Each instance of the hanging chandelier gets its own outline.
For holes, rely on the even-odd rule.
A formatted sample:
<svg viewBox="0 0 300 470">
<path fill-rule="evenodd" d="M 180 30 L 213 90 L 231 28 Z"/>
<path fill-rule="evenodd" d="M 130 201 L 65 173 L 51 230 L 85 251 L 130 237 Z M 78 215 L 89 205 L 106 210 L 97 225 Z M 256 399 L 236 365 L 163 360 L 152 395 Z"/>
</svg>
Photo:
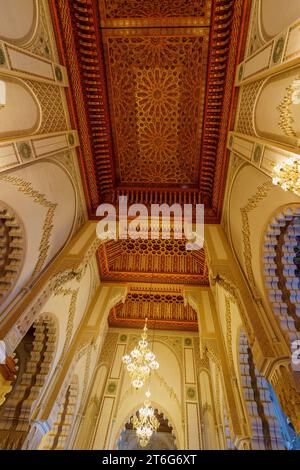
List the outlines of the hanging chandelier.
<svg viewBox="0 0 300 470">
<path fill-rule="evenodd" d="M 159 426 L 159 422 L 155 415 L 154 409 L 151 407 L 151 403 L 150 398 L 151 394 L 149 390 L 145 393 L 146 399 L 145 397 L 144 405 L 139 409 L 138 416 L 132 417 L 132 421 L 133 427 L 136 431 L 137 438 L 139 443 L 141 447 L 146 447 L 148 444 L 154 432 L 156 432 Z"/>
<path fill-rule="evenodd" d="M 134 388 L 139 389 L 144 385 L 146 379 L 149 377 L 151 370 L 155 370 L 159 368 L 159 363 L 155 359 L 155 354 L 150 350 L 148 346 L 147 335 L 147 318 L 146 318 L 141 339 L 138 343 L 138 346 L 133 349 L 129 355 L 123 356 L 122 360 L 125 365 L 128 372 L 130 376 L 132 385 Z"/>
<path fill-rule="evenodd" d="M 300 159 L 297 155 L 284 161 L 280 163 L 274 167 L 274 171 L 273 184 L 281 187 L 285 191 L 290 191 L 300 196 Z"/>
</svg>

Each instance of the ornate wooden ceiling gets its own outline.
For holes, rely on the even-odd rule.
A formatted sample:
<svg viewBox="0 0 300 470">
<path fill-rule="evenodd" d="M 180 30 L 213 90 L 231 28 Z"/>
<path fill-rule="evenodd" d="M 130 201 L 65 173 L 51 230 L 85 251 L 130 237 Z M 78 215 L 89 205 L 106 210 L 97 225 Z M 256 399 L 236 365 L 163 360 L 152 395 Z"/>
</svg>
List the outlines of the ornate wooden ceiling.
<svg viewBox="0 0 300 470">
<path fill-rule="evenodd" d="M 205 223 L 220 223 L 228 159 L 226 148 L 227 131 L 233 123 L 237 98 L 234 88 L 235 71 L 243 50 L 246 36 L 243 32 L 249 17 L 251 0 L 52 0 L 50 4 L 62 63 L 67 67 L 70 84 L 67 94 L 72 123 L 78 130 L 81 145 L 78 153 L 81 164 L 89 215 L 92 219 L 100 202 L 117 202 L 118 196 L 127 195 L 129 204 L 174 203 L 205 203 Z M 102 281 L 142 282 L 146 291 L 138 302 L 131 295 L 123 306 L 112 310 L 109 323 L 120 326 L 131 326 L 145 316 L 144 307 L 148 305 L 149 283 L 164 283 L 166 290 L 176 285 L 189 284 L 208 285 L 208 277 L 204 251 L 186 253 L 182 241 L 119 241 L 106 243 L 99 250 L 99 263 Z M 195 318 L 183 302 L 173 301 L 180 294 L 172 292 L 172 302 L 156 302 L 156 318 L 169 328 L 175 320 L 180 322 L 180 329 L 197 329 Z"/>
<path fill-rule="evenodd" d="M 102 245 L 99 251 L 99 262 L 102 281 L 156 282 L 162 282 L 164 283 L 208 285 L 208 272 L 205 260 L 205 255 L 204 250 L 187 252 L 185 248 L 185 242 L 182 240 L 121 240 L 117 241 L 110 241 Z"/>
<path fill-rule="evenodd" d="M 160 286 L 156 285 L 149 290 L 149 287 L 135 286 L 129 287 L 127 297 L 124 304 L 120 304 L 113 308 L 109 315 L 109 323 L 111 326 L 135 328 L 142 328 L 146 317 L 148 320 L 148 324 L 149 328 L 173 330 L 198 331 L 198 326 L 197 315 L 190 305 L 185 305 L 182 289 L 179 287 L 173 286 L 166 290 L 165 285 Z"/>
<path fill-rule="evenodd" d="M 241 38 L 250 10 L 251 0 L 51 0 L 52 11 L 62 62 L 67 66 L 70 80 L 69 105 L 74 124 L 79 130 L 81 145 L 80 155 L 90 216 L 94 217 L 97 206 L 103 201 L 115 201 L 118 195 L 127 194 L 131 202 L 151 203 L 154 199 L 171 204 L 175 202 L 204 202 L 206 209 L 205 215 L 207 223 L 219 223 L 221 214 L 227 166 L 226 138 L 228 128 L 231 124 L 236 101 L 233 92 L 235 69 L 243 47 Z"/>
</svg>

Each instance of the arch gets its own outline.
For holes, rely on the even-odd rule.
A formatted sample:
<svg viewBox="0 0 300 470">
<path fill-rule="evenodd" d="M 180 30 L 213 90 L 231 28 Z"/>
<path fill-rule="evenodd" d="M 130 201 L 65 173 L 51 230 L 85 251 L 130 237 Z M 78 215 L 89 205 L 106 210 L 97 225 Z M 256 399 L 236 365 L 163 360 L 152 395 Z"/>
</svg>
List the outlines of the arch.
<svg viewBox="0 0 300 470">
<path fill-rule="evenodd" d="M 297 100 L 293 98 L 294 94 L 298 89 L 298 83 L 300 76 L 300 67 L 295 67 L 285 72 L 280 73 L 267 79 L 259 90 L 254 109 L 254 126 L 256 134 L 259 136 L 275 142 L 280 142 L 292 146 L 298 147 L 300 139 L 300 107 Z"/>
<path fill-rule="evenodd" d="M 0 305 L 1 305 L 16 283 L 23 265 L 26 246 L 26 239 L 24 225 L 18 214 L 9 206 L 7 204 L 0 200 L 0 251 L 1 255 L 0 264 Z"/>
<path fill-rule="evenodd" d="M 265 233 L 265 242 L 263 246 L 263 275 L 265 283 L 265 287 L 268 293 L 268 298 L 275 316 L 290 345 L 294 341 L 300 339 L 300 297 L 299 293 L 300 283 L 300 204 L 294 204 L 281 207 L 275 212 L 267 226 Z"/>
<path fill-rule="evenodd" d="M 280 33 L 286 28 L 300 17 L 300 7 L 299 2 L 292 0 L 260 0 L 259 18 L 260 20 L 260 29 L 265 42 L 267 42 L 276 36 Z"/>
<path fill-rule="evenodd" d="M 0 110 L 0 139 L 21 136 L 23 137 L 34 134 L 39 128 L 42 116 L 39 103 L 35 95 L 29 86 L 21 79 L 0 76 L 0 79 L 5 83 L 6 89 L 6 104 Z M 18 105 L 22 102 L 22 106 Z M 18 109 L 18 113 L 16 113 L 16 109 Z"/>
<path fill-rule="evenodd" d="M 68 445 L 68 441 L 71 429 L 74 422 L 76 406 L 79 398 L 79 382 L 78 377 L 75 373 L 71 379 L 70 383 L 66 390 L 63 400 L 55 418 L 53 421 L 51 429 L 44 436 L 39 446 L 39 450 L 65 450 Z"/>
<path fill-rule="evenodd" d="M 240 381 L 246 406 L 248 418 L 252 432 L 251 439 L 251 446 L 253 450 L 285 450 L 284 442 L 282 437 L 280 425 L 277 419 L 269 391 L 269 386 L 266 380 L 255 367 L 252 351 L 249 346 L 247 337 L 243 330 L 241 330 L 239 344 Z"/>
<path fill-rule="evenodd" d="M 214 397 L 212 389 L 212 382 L 211 375 L 210 371 L 202 368 L 199 373 L 200 402 L 200 406 L 201 422 L 202 432 L 203 448 L 206 450 L 214 450 L 219 449 L 218 437 L 216 430 L 216 414 Z"/>
<path fill-rule="evenodd" d="M 106 381 L 108 373 L 108 368 L 106 364 L 101 363 L 97 367 L 94 376 L 94 382 L 86 406 L 85 405 L 84 417 L 81 430 L 77 440 L 80 444 L 80 448 L 83 450 L 89 450 L 91 445 L 96 428 L 97 419 L 100 408 L 101 402 Z"/>
<path fill-rule="evenodd" d="M 23 264 L 14 286 L 3 303 L 2 308 L 5 309 L 22 288 L 31 283 L 48 264 L 63 248 L 70 239 L 74 229 L 74 225 L 76 221 L 77 193 L 73 180 L 64 167 L 52 160 L 42 160 L 0 176 L 1 186 L 1 197 L 5 204 L 9 201 L 14 211 L 16 207 L 21 214 L 27 241 Z M 64 210 L 68 203 L 68 213 Z"/>
<path fill-rule="evenodd" d="M 119 436 L 121 436 L 122 432 L 125 428 L 126 424 L 130 422 L 132 416 L 134 416 L 141 406 L 144 406 L 142 401 L 138 403 L 138 404 L 131 408 L 130 412 L 126 414 L 125 418 L 122 420 L 122 424 L 117 428 L 112 441 L 113 443 L 114 449 L 118 448 Z M 173 423 L 172 419 L 170 419 L 169 413 L 165 409 L 165 408 L 156 401 L 151 400 L 151 407 L 153 408 L 167 420 L 172 430 L 172 434 L 174 438 L 174 442 L 179 449 L 183 447 L 178 447 L 176 443 L 179 443 L 177 431 Z"/>
<path fill-rule="evenodd" d="M 228 230 L 231 248 L 237 262 L 245 274 L 251 286 L 261 297 L 266 308 L 268 301 L 266 292 L 263 272 L 261 268 L 262 264 L 262 248 L 264 244 L 266 226 L 266 222 L 281 206 L 288 205 L 299 204 L 300 198 L 289 192 L 284 192 L 277 186 L 273 185 L 271 179 L 254 167 L 248 164 L 244 164 L 236 174 L 229 197 L 228 204 Z M 275 328 L 277 327 L 274 319 L 273 324 Z M 249 332 L 247 328 L 248 337 Z"/>
<path fill-rule="evenodd" d="M 19 358 L 20 371 L 18 380 L 16 385 L 7 399 L 0 413 L 0 448 L 5 449 L 21 449 L 30 428 L 30 419 L 32 414 L 44 388 L 47 377 L 50 371 L 56 342 L 56 335 L 55 324 L 52 318 L 48 316 L 41 316 L 33 325 L 20 344 L 17 351 Z"/>
<path fill-rule="evenodd" d="M 178 448 L 184 448 L 184 431 L 182 426 L 183 416 L 183 411 L 181 405 L 183 398 L 183 372 L 182 365 L 178 360 L 176 355 L 172 347 L 160 337 L 158 342 L 156 337 L 154 351 L 160 358 L 160 368 L 152 376 L 150 385 L 152 406 L 164 412 L 165 416 L 167 416 L 172 425 L 176 435 Z M 125 423 L 137 409 L 137 404 L 141 405 L 144 401 L 144 396 L 145 390 L 133 391 L 128 374 L 122 374 L 122 384 L 119 392 L 122 397 L 115 412 L 115 418 L 113 427 L 111 433 L 110 445 L 116 445 L 117 440 Z M 101 427 L 101 416 L 95 434 L 95 442 L 97 441 Z M 173 368 L 169 367 L 172 362 Z"/>
<path fill-rule="evenodd" d="M 0 37 L 4 40 L 19 46 L 22 46 L 31 41 L 35 34 L 38 22 L 38 2 L 35 0 L 8 0 L 0 0 L 0 10 L 2 13 L 0 17 L 0 29 L 1 33 Z"/>
</svg>

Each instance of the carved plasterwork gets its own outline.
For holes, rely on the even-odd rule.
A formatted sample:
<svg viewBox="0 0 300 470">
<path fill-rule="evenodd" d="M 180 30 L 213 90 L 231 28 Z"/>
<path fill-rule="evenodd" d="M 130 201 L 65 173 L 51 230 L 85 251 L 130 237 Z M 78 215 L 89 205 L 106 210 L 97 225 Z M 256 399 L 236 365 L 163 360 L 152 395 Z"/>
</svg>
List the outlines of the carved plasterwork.
<svg viewBox="0 0 300 470">
<path fill-rule="evenodd" d="M 0 200 L 0 283 L 0 304 L 4 299 L 14 286 L 21 270 L 24 260 L 25 236 L 23 224 L 17 214 L 9 207 Z"/>
<path fill-rule="evenodd" d="M 41 271 L 47 258 L 50 246 L 50 239 L 53 228 L 53 221 L 57 205 L 57 204 L 47 200 L 45 196 L 39 192 L 34 190 L 30 182 L 28 182 L 21 178 L 10 175 L 2 175 L 1 180 L 8 182 L 16 186 L 18 190 L 28 196 L 34 200 L 34 202 L 47 209 L 47 211 L 44 222 L 42 230 L 42 235 L 39 247 L 39 256 L 34 268 L 32 275 L 33 277 Z"/>
<path fill-rule="evenodd" d="M 114 354 L 118 339 L 118 333 L 116 333 L 109 331 L 106 336 L 104 341 L 99 360 L 99 364 L 103 364 L 103 363 L 109 366 L 112 364 L 114 358 Z"/>
<path fill-rule="evenodd" d="M 50 158 L 55 160 L 66 168 L 72 178 L 72 182 L 75 187 L 76 191 L 76 201 L 77 205 L 76 214 L 76 220 L 74 224 L 73 230 L 73 234 L 76 234 L 85 222 L 87 218 L 83 191 L 80 182 L 80 174 L 74 162 L 73 155 L 69 152 L 62 152 Z"/>
<path fill-rule="evenodd" d="M 171 2 L 164 0 L 145 0 L 142 2 L 135 0 L 129 2 L 125 0 L 105 0 L 106 10 L 106 18 L 162 18 L 169 17 L 173 18 L 180 17 L 202 17 L 206 15 L 206 10 L 210 3 L 208 0 L 175 0 Z M 99 1 L 103 3 L 102 0 Z"/>
<path fill-rule="evenodd" d="M 261 0 L 255 0 L 251 17 L 251 21 L 249 29 L 250 32 L 248 40 L 247 51 L 247 57 L 253 54 L 262 47 L 265 42 L 262 36 L 260 28 L 260 18 L 261 10 L 260 8 Z"/>
<path fill-rule="evenodd" d="M 61 355 L 61 362 L 64 358 L 67 350 L 70 344 L 73 332 L 74 326 L 74 320 L 76 311 L 76 307 L 79 289 L 66 289 L 62 287 L 56 290 L 55 295 L 61 295 L 70 297 L 70 301 L 68 313 L 68 317 L 66 331 L 65 339 L 63 349 Z"/>
<path fill-rule="evenodd" d="M 226 332 L 226 342 L 227 352 L 229 360 L 230 366 L 232 373 L 234 370 L 234 363 L 233 359 L 232 342 L 232 328 L 231 307 L 231 301 L 229 297 L 225 295 L 225 312 Z"/>
<path fill-rule="evenodd" d="M 298 137 L 298 133 L 297 133 L 294 125 L 295 121 L 292 114 L 291 108 L 290 108 L 292 104 L 299 104 L 300 102 L 299 98 L 300 94 L 300 76 L 298 76 L 286 90 L 286 93 L 283 100 L 277 108 L 280 114 L 280 118 L 278 124 L 279 126 L 286 136 L 291 137 Z"/>
<path fill-rule="evenodd" d="M 272 181 L 267 181 L 259 186 L 255 194 L 250 198 L 245 206 L 241 208 L 242 223 L 243 245 L 243 252 L 244 260 L 247 276 L 251 286 L 255 287 L 255 278 L 252 267 L 252 259 L 251 238 L 249 218 L 249 213 L 256 209 L 261 201 L 267 197 L 269 193 L 273 186 Z"/>
<path fill-rule="evenodd" d="M 249 135 L 256 135 L 255 128 L 254 116 L 255 108 L 255 104 L 260 91 L 265 81 L 266 80 L 260 80 L 249 84 L 242 87 L 237 118 L 236 128 L 236 132 Z"/>
<path fill-rule="evenodd" d="M 221 224 L 229 240 L 230 239 L 229 216 L 229 204 L 231 188 L 236 175 L 239 170 L 241 166 L 245 164 L 244 160 L 237 155 L 231 152 L 229 166 L 227 175 L 226 192 L 225 196 L 224 201 L 223 211 Z"/>
<path fill-rule="evenodd" d="M 48 25 L 47 18 L 43 2 L 43 0 L 36 1 L 38 22 L 35 31 L 34 38 L 24 47 L 28 50 L 33 53 L 44 57 L 48 59 L 52 59 L 52 52 L 49 37 Z"/>
</svg>

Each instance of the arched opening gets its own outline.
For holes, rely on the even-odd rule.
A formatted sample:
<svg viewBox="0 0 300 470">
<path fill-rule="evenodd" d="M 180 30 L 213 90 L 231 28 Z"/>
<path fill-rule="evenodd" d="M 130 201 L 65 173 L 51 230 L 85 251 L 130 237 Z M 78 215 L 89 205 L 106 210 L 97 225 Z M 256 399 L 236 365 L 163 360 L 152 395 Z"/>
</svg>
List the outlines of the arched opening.
<svg viewBox="0 0 300 470">
<path fill-rule="evenodd" d="M 30 420 L 32 412 L 40 397 L 43 386 L 50 371 L 52 361 L 55 348 L 56 336 L 56 328 L 53 320 L 49 318 L 41 318 L 34 323 L 20 343 L 16 351 L 19 365 L 19 373 L 16 381 L 0 410 L 0 449 L 21 449 L 30 428 Z"/>
<path fill-rule="evenodd" d="M 118 450 L 177 450 L 176 441 L 172 426 L 167 417 L 161 412 L 155 407 L 154 414 L 159 422 L 159 426 L 156 432 L 152 436 L 147 446 L 142 448 L 139 443 L 133 426 L 132 421 L 133 416 L 127 421 L 124 428 L 121 433 L 117 446 Z M 139 412 L 137 411 L 135 416 L 139 417 Z"/>
<path fill-rule="evenodd" d="M 251 440 L 251 446 L 253 450 L 282 450 L 287 448 L 282 434 L 282 430 L 276 414 L 270 392 L 270 386 L 268 382 L 256 368 L 252 352 L 245 333 L 241 330 L 239 341 L 239 351 L 240 367 L 241 383 L 251 431 L 252 431 Z"/>
<path fill-rule="evenodd" d="M 300 339 L 300 296 L 299 292 L 300 282 L 300 207 L 296 205 L 290 207 L 286 207 L 279 211 L 272 219 L 268 226 L 265 236 L 265 241 L 263 251 L 263 260 L 265 283 L 269 296 L 270 301 L 275 315 L 281 328 L 286 335 L 290 343 Z"/>
<path fill-rule="evenodd" d="M 75 411 L 78 399 L 78 378 L 76 375 L 72 377 L 70 384 L 67 389 L 60 407 L 55 419 L 50 430 L 43 438 L 39 448 L 41 450 L 63 450 L 67 448 L 69 438 L 75 415 Z"/>
<path fill-rule="evenodd" d="M 20 219 L 14 211 L 0 200 L 0 305 L 16 283 L 18 277 L 23 264 L 24 258 L 25 234 L 23 224 Z"/>
</svg>

